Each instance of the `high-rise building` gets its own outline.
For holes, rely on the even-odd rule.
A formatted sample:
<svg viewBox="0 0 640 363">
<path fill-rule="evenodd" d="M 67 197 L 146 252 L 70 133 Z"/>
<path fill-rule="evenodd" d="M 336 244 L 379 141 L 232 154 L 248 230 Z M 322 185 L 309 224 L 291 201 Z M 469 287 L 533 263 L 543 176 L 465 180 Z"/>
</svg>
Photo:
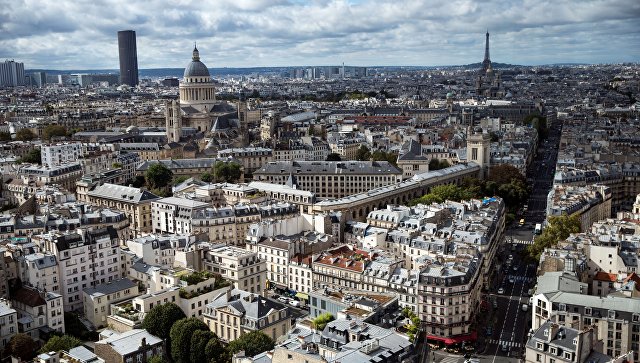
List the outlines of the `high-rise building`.
<svg viewBox="0 0 640 363">
<path fill-rule="evenodd" d="M 138 73 L 137 51 L 136 42 L 136 33 L 132 30 L 118 31 L 118 43 L 120 67 L 120 83 L 129 85 L 133 87 L 139 84 Z"/>
<path fill-rule="evenodd" d="M 0 87 L 11 87 L 20 86 L 24 85 L 25 80 L 24 65 L 23 63 L 12 61 L 14 60 L 7 60 L 0 64 Z"/>
</svg>

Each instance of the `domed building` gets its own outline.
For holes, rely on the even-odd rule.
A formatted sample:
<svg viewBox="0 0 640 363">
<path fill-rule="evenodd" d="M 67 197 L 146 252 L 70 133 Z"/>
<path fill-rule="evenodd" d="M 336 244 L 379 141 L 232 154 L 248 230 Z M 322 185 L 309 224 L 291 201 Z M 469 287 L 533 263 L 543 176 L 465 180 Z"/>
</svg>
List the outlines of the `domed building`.
<svg viewBox="0 0 640 363">
<path fill-rule="evenodd" d="M 215 104 L 215 89 L 214 84 L 207 67 L 200 59 L 198 48 L 194 46 L 192 60 L 185 69 L 183 79 L 179 85 L 180 104 L 184 107 L 190 106 L 201 112 L 210 112 Z"/>
<path fill-rule="evenodd" d="M 179 100 L 167 101 L 165 105 L 165 117 L 167 141 L 178 143 L 183 139 L 183 128 L 191 128 L 201 135 L 210 136 L 221 144 L 232 144 L 231 140 L 245 140 L 244 134 L 247 126 L 242 124 L 246 110 L 246 105 L 239 105 L 238 109 L 225 101 L 216 101 L 215 90 L 215 85 L 207 67 L 200 59 L 198 48 L 194 46 L 191 62 L 185 67 L 183 79 L 179 82 Z"/>
</svg>

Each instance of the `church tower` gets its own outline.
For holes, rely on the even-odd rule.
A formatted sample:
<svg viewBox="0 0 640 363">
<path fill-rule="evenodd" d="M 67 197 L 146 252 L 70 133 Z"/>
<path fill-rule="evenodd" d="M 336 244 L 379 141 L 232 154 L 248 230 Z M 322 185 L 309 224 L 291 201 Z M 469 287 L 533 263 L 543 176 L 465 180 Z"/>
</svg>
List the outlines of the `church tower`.
<svg viewBox="0 0 640 363">
<path fill-rule="evenodd" d="M 473 162 L 477 164 L 481 167 L 479 178 L 483 179 L 488 175 L 490 164 L 490 146 L 491 142 L 490 135 L 484 132 L 481 127 L 468 127 L 467 132 L 467 162 Z"/>
<path fill-rule="evenodd" d="M 180 101 L 174 100 L 170 101 L 165 101 L 165 112 L 166 134 L 168 143 L 175 142 L 179 142 L 181 138 L 182 134 L 182 122 L 180 106 Z"/>
<path fill-rule="evenodd" d="M 179 84 L 180 101 L 183 107 L 190 107 L 198 112 L 205 113 L 210 112 L 214 105 L 216 100 L 214 83 L 207 67 L 200 59 L 199 51 L 195 45 L 192 54 L 192 60 L 185 68 L 183 80 Z"/>
</svg>

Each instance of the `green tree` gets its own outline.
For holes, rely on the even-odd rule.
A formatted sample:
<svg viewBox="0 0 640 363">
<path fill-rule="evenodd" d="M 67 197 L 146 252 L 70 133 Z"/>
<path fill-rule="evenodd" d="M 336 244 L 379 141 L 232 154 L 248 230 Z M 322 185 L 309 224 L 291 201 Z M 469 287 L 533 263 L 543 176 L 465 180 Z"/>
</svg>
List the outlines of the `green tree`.
<svg viewBox="0 0 640 363">
<path fill-rule="evenodd" d="M 24 128 L 25 129 L 21 129 L 16 132 L 16 139 L 20 141 L 30 141 L 36 138 L 36 136 L 30 129 Z"/>
<path fill-rule="evenodd" d="M 0 132 L 0 141 L 11 141 L 11 134 L 8 132 Z"/>
<path fill-rule="evenodd" d="M 37 148 L 35 148 L 31 150 L 21 158 L 17 159 L 17 163 L 26 163 L 41 164 L 41 149 Z"/>
<path fill-rule="evenodd" d="M 335 320 L 335 318 L 332 314 L 328 313 L 323 313 L 316 317 L 312 322 L 315 329 L 319 331 L 323 331 L 326 325 L 330 322 L 334 320 Z"/>
<path fill-rule="evenodd" d="M 58 137 L 67 136 L 67 131 L 65 127 L 60 125 L 49 125 L 44 128 L 43 133 L 43 139 L 47 140 L 51 140 L 54 137 Z"/>
<path fill-rule="evenodd" d="M 191 363 L 207 362 L 206 352 L 205 348 L 210 340 L 214 338 L 214 334 L 208 330 L 197 330 L 192 333 L 190 344 L 190 352 L 189 359 Z"/>
<path fill-rule="evenodd" d="M 192 317 L 179 320 L 174 323 L 170 331 L 170 336 L 171 356 L 175 363 L 190 363 L 191 339 L 195 331 L 202 330 L 208 331 L 209 330 L 206 324 L 196 318 Z"/>
<path fill-rule="evenodd" d="M 242 173 L 240 164 L 233 162 L 223 162 L 217 161 L 214 167 L 215 169 L 214 182 L 221 181 L 230 183 L 238 181 L 240 178 Z"/>
<path fill-rule="evenodd" d="M 205 350 L 206 362 L 213 363 L 226 363 L 231 359 L 225 347 L 216 335 L 214 333 L 214 337 L 210 339 L 206 345 Z"/>
<path fill-rule="evenodd" d="M 340 154 L 336 153 L 331 153 L 327 155 L 326 161 L 341 161 L 341 157 Z"/>
<path fill-rule="evenodd" d="M 463 188 L 453 184 L 447 184 L 443 185 L 439 185 L 432 188 L 429 193 L 410 202 L 410 205 L 423 204 L 442 203 L 447 200 L 456 201 L 466 200 L 478 197 L 476 189 L 470 188 Z"/>
<path fill-rule="evenodd" d="M 145 173 L 145 179 L 150 189 L 162 189 L 167 187 L 171 181 L 173 176 L 173 172 L 167 168 L 164 164 L 158 163 L 150 166 Z"/>
<path fill-rule="evenodd" d="M 35 349 L 36 345 L 33 339 L 29 335 L 22 333 L 18 333 L 11 338 L 7 346 L 8 353 L 14 356 L 19 358 L 24 361 L 29 361 L 34 358 L 36 353 Z"/>
<path fill-rule="evenodd" d="M 242 350 L 244 351 L 246 355 L 252 357 L 263 352 L 273 349 L 275 342 L 267 335 L 260 331 L 253 331 L 239 337 L 239 338 L 230 342 L 226 348 L 230 356 Z"/>
<path fill-rule="evenodd" d="M 114 162 L 113 164 L 112 162 L 112 166 L 114 169 L 121 168 L 122 168 L 123 165 L 122 164 L 118 162 Z"/>
<path fill-rule="evenodd" d="M 154 306 L 146 315 L 143 321 L 142 326 L 150 333 L 164 339 L 170 338 L 170 333 L 173 323 L 186 317 L 184 313 L 179 306 L 174 303 L 171 302 Z"/>
<path fill-rule="evenodd" d="M 500 185 L 510 183 L 514 179 L 521 182 L 526 185 L 526 177 L 515 167 L 511 165 L 507 164 L 499 164 L 490 168 L 490 171 L 488 176 L 488 180 L 492 181 Z"/>
<path fill-rule="evenodd" d="M 545 249 L 553 246 L 569 237 L 573 233 L 579 233 L 581 229 L 580 215 L 577 212 L 571 215 L 554 216 L 548 217 L 548 223 L 546 227 L 539 236 L 535 239 L 533 244 L 527 246 L 528 256 L 539 261 L 540 256 Z"/>
<path fill-rule="evenodd" d="M 40 350 L 40 353 L 45 353 L 53 351 L 57 352 L 61 350 L 69 351 L 69 350 L 82 344 L 82 341 L 81 341 L 75 337 L 66 334 L 61 336 L 54 335 L 46 342 Z"/>
<path fill-rule="evenodd" d="M 370 160 L 371 156 L 371 153 L 368 147 L 364 145 L 361 145 L 357 151 L 356 156 L 356 160 L 361 161 L 366 161 Z"/>
<path fill-rule="evenodd" d="M 381 150 L 375 150 L 371 155 L 371 160 L 376 161 L 387 161 L 392 164 L 392 165 L 397 166 L 397 159 L 398 155 L 396 153 L 380 151 Z"/>
<path fill-rule="evenodd" d="M 202 174 L 201 179 L 203 181 L 208 183 L 213 181 L 214 177 L 212 173 L 206 172 Z"/>
</svg>

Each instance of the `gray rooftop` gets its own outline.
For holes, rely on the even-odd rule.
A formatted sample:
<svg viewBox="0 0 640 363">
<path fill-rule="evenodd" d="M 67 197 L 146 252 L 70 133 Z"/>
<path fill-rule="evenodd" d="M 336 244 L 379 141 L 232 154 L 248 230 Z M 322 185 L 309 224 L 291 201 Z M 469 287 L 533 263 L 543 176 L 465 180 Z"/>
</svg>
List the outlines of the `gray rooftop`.
<svg viewBox="0 0 640 363">
<path fill-rule="evenodd" d="M 123 279 L 117 280 L 107 283 L 99 284 L 94 287 L 85 288 L 83 292 L 93 297 L 97 297 L 110 294 L 132 288 L 138 285 L 127 278 Z"/>
</svg>

